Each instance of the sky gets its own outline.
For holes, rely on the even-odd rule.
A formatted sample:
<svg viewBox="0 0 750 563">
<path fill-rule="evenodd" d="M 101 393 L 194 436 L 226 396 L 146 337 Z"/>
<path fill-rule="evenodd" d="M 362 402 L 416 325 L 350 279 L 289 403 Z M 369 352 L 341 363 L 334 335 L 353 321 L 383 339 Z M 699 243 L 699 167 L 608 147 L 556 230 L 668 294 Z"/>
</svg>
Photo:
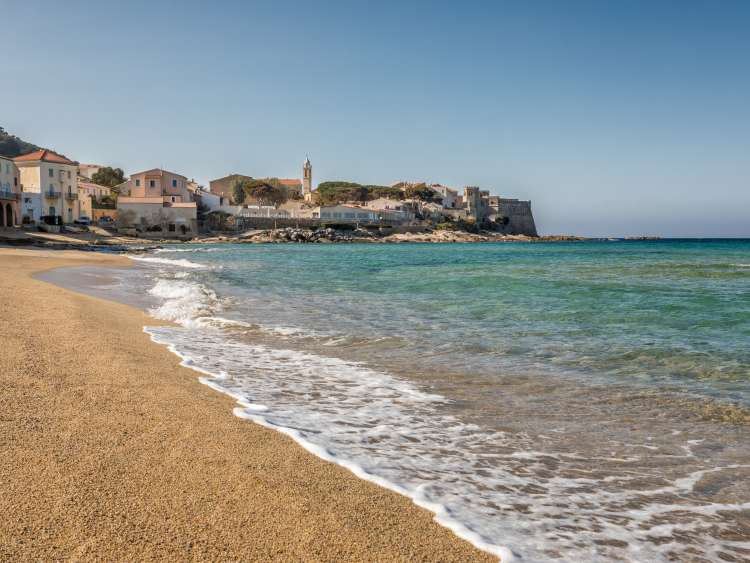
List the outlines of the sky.
<svg viewBox="0 0 750 563">
<path fill-rule="evenodd" d="M 26 140 L 54 149 L 76 160 L 122 167 L 128 173 L 160 166 L 203 182 L 235 172 L 254 176 L 300 177 L 305 155 L 312 160 L 314 181 L 347 180 L 373 184 L 415 181 L 437 182 L 458 188 L 474 184 L 502 196 L 530 200 L 541 233 L 604 236 L 750 237 L 750 2 L 742 0 L 616 1 L 378 1 L 150 1 L 108 2 L 3 0 L 3 76 L 0 80 L 0 126 Z"/>
</svg>

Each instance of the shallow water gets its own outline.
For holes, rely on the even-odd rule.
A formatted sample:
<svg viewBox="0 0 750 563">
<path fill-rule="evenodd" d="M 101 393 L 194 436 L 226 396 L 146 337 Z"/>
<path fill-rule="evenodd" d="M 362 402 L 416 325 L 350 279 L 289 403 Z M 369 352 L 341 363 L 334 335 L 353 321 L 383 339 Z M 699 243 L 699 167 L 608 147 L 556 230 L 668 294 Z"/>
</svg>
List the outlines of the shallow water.
<svg viewBox="0 0 750 563">
<path fill-rule="evenodd" d="M 187 363 L 211 375 L 204 381 L 242 400 L 235 413 L 285 430 L 312 450 L 410 496 L 438 513 L 439 520 L 479 546 L 502 555 L 512 551 L 520 560 L 743 561 L 750 559 L 750 241 L 650 241 L 518 244 L 410 245 L 182 245 L 136 258 L 136 268 L 104 273 L 95 268 L 47 274 L 48 279 L 147 308 L 156 317 L 176 321 L 179 326 L 147 328 L 155 341 L 171 346 Z"/>
</svg>

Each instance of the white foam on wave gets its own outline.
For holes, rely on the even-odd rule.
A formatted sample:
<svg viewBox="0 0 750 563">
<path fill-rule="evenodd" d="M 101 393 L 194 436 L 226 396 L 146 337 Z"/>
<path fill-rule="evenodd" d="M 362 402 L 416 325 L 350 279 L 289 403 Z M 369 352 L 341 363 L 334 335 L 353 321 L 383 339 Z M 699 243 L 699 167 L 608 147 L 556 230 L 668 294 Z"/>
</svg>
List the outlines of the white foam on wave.
<svg viewBox="0 0 750 563">
<path fill-rule="evenodd" d="M 173 259 L 150 256 L 144 256 L 127 254 L 127 256 L 132 260 L 153 264 L 166 265 L 183 268 L 202 269 L 206 268 L 206 266 L 184 259 Z"/>
<path fill-rule="evenodd" d="M 589 561 L 608 559 L 640 561 L 665 561 L 677 554 L 695 556 L 696 550 L 712 560 L 718 558 L 721 549 L 750 549 L 748 542 L 715 539 L 709 529 L 731 532 L 729 525 L 716 520 L 721 512 L 748 510 L 749 503 L 701 503 L 688 499 L 698 483 L 709 474 L 740 470 L 746 466 L 713 467 L 694 471 L 665 484 L 640 489 L 631 485 L 648 476 L 638 471 L 638 463 L 647 456 L 662 455 L 649 444 L 621 444 L 620 453 L 600 460 L 609 465 L 608 473 L 581 477 L 581 468 L 598 464 L 592 456 L 541 450 L 537 441 L 520 434 L 490 431 L 449 415 L 449 400 L 396 377 L 353 362 L 297 350 L 274 348 L 237 339 L 237 333 L 258 330 L 294 337 L 301 331 L 287 327 L 264 327 L 219 316 L 223 303 L 213 290 L 187 277 L 178 278 L 170 271 L 170 277 L 158 279 L 149 293 L 162 302 L 150 312 L 156 317 L 173 321 L 181 326 L 143 328 L 153 341 L 166 346 L 188 367 L 201 373 L 200 382 L 237 400 L 235 415 L 288 435 L 313 454 L 350 470 L 355 475 L 408 497 L 435 514 L 435 520 L 477 547 L 510 562 L 518 554 L 526 561 L 548 560 L 551 553 L 564 560 Z M 670 456 L 692 461 L 696 440 L 687 440 Z M 676 543 L 666 538 L 688 534 L 696 543 Z M 557 467 L 551 475 L 546 466 L 551 462 Z M 673 512 L 681 515 L 679 519 L 667 521 Z M 664 536 L 658 544 L 652 540 Z"/>
<path fill-rule="evenodd" d="M 215 248 L 160 248 L 155 250 L 156 253 L 191 253 L 216 252 L 221 249 Z"/>
<path fill-rule="evenodd" d="M 278 349 L 231 339 L 220 329 L 202 329 L 199 337 L 192 329 L 181 327 L 151 327 L 145 329 L 154 342 L 168 346 L 186 365 L 202 373 L 201 382 L 239 401 L 233 414 L 286 434 L 315 455 L 351 470 L 355 475 L 406 496 L 435 514 L 435 520 L 472 544 L 507 561 L 517 554 L 525 560 L 546 560 L 552 550 L 565 560 L 586 561 L 621 558 L 634 561 L 668 560 L 670 551 L 699 547 L 708 555 L 717 555 L 720 549 L 745 549 L 746 542 L 722 541 L 717 543 L 708 532 L 721 512 L 747 510 L 748 503 L 702 503 L 686 500 L 706 475 L 745 468 L 741 464 L 693 471 L 669 484 L 641 489 L 631 486 L 645 475 L 633 472 L 640 455 L 608 458 L 616 467 L 608 477 L 570 477 L 592 461 L 578 454 L 535 450 L 533 441 L 501 432 L 491 432 L 446 414 L 449 403 L 444 397 L 423 391 L 411 383 L 356 363 L 302 351 Z M 652 537 L 668 529 L 673 533 L 695 535 L 696 545 L 655 544 Z M 666 523 L 664 519 L 674 513 L 683 515 L 678 521 Z M 545 466 L 552 461 L 559 468 L 550 476 Z M 523 515 L 514 510 L 517 505 L 524 505 Z M 636 443 L 630 449 L 644 451 Z"/>
<path fill-rule="evenodd" d="M 340 455 L 334 450 L 309 438 L 311 433 L 317 434 L 320 430 L 282 422 L 281 412 L 268 405 L 252 401 L 243 389 L 234 388 L 228 381 L 227 371 L 219 370 L 220 377 L 215 377 L 217 366 L 208 367 L 205 362 L 210 362 L 210 354 L 201 356 L 204 362 L 196 360 L 180 346 L 167 337 L 171 330 L 163 327 L 145 327 L 144 331 L 158 344 L 166 345 L 170 351 L 181 358 L 181 364 L 210 377 L 198 378 L 202 383 L 235 399 L 239 406 L 232 411 L 237 416 L 288 435 L 309 452 L 323 459 L 337 464 L 349 470 L 358 477 L 408 497 L 416 504 L 434 513 L 436 521 L 480 549 L 497 556 L 504 561 L 513 561 L 513 552 L 507 547 L 493 543 L 454 517 L 448 507 L 431 499 L 426 484 L 409 487 L 384 477 L 364 465 Z M 446 401 L 442 396 L 422 392 L 409 384 L 349 362 L 291 350 L 276 350 L 261 346 L 252 346 L 252 356 L 267 369 L 275 371 L 273 366 L 284 360 L 295 364 L 308 366 L 305 371 L 315 371 L 337 379 L 339 385 L 362 388 L 363 395 L 355 394 L 373 400 L 397 400 L 406 397 L 411 401 L 429 403 L 438 403 Z M 237 343 L 233 344 L 214 342 L 223 348 L 225 344 L 229 345 L 229 354 L 239 348 L 246 352 L 249 345 Z M 375 428 L 378 433 L 392 430 L 381 425 Z"/>
<path fill-rule="evenodd" d="M 148 291 L 151 295 L 161 300 L 161 304 L 151 309 L 150 314 L 159 319 L 172 321 L 186 326 L 199 327 L 207 324 L 207 320 L 212 318 L 214 312 L 220 308 L 220 300 L 214 292 L 201 284 L 183 279 L 166 279 L 162 278 Z"/>
</svg>

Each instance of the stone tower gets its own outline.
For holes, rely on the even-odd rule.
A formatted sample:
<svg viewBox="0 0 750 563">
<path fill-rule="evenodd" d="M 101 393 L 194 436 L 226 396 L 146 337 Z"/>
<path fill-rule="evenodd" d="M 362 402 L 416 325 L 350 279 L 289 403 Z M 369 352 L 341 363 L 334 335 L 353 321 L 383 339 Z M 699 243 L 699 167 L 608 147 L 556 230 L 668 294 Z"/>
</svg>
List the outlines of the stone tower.
<svg viewBox="0 0 750 563">
<path fill-rule="evenodd" d="M 309 201 L 312 196 L 312 166 L 308 157 L 303 164 L 303 195 L 305 200 Z"/>
</svg>

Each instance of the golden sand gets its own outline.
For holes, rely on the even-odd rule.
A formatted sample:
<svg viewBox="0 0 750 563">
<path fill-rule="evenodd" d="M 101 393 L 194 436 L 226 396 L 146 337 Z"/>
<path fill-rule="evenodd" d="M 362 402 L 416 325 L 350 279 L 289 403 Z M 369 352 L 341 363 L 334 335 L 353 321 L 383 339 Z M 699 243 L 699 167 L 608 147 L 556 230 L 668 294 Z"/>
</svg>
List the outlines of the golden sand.
<svg viewBox="0 0 750 563">
<path fill-rule="evenodd" d="M 342 467 L 317 459 L 284 435 L 232 416 L 233 401 L 199 383 L 195 372 L 178 366 L 178 359 L 164 348 L 152 343 L 141 327 L 157 322 L 134 308 L 71 292 L 31 278 L 35 271 L 79 264 L 124 264 L 128 259 L 89 253 L 1 249 L 0 254 L 0 328 L 0 560 L 97 560 L 390 561 L 486 561 L 494 560 L 432 521 L 432 515 L 406 498 L 358 479 Z"/>
</svg>

